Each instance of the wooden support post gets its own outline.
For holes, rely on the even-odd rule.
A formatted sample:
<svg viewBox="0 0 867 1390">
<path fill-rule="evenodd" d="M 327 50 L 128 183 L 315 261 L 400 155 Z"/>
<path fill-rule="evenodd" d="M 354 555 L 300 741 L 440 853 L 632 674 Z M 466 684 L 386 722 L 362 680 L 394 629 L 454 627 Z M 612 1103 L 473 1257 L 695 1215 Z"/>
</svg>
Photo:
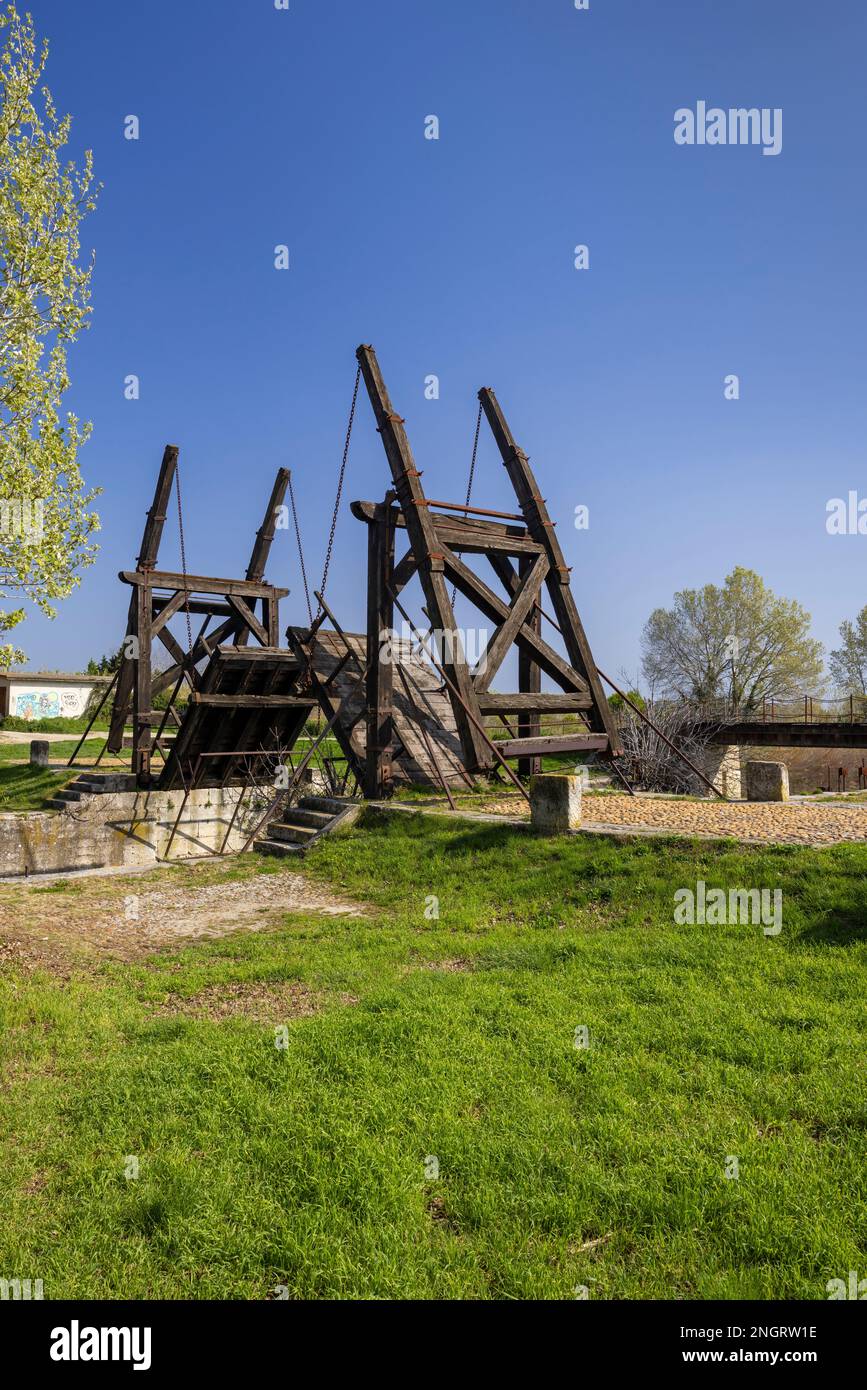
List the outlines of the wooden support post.
<svg viewBox="0 0 867 1390">
<path fill-rule="evenodd" d="M 541 669 L 526 651 L 518 648 L 518 664 L 519 692 L 537 694 L 541 691 Z M 537 714 L 519 712 L 518 723 L 518 738 L 532 738 L 539 737 L 541 733 L 541 722 Z M 518 759 L 518 775 L 527 778 L 541 772 L 541 758 L 537 756 L 525 756 Z M 536 607 L 527 621 L 536 633 L 541 635 L 541 611 Z M 520 556 L 519 561 L 519 576 L 523 580 L 532 568 L 532 559 L 528 556 Z"/>
<path fill-rule="evenodd" d="M 461 697 L 452 701 L 465 764 L 471 770 L 485 770 L 493 765 L 490 749 L 481 734 L 477 699 L 463 651 L 455 637 L 455 620 L 444 571 L 443 553 L 422 487 L 402 419 L 393 409 L 373 347 L 361 344 L 356 353 L 394 480 L 395 491 L 403 516 L 412 550 L 417 559 L 419 577 L 431 626 L 452 638 L 443 643 L 445 648 L 443 665 L 451 686 Z"/>
<path fill-rule="evenodd" d="M 146 571 L 154 568 L 158 553 L 176 470 L 179 450 L 177 446 L 166 445 L 152 504 L 147 516 L 136 570 Z M 133 661 L 128 658 L 126 652 L 127 643 L 124 644 L 106 748 L 116 753 L 122 748 L 124 727 L 133 691 L 135 671 Z M 137 635 L 138 593 L 134 592 L 130 600 L 126 637 Z"/>
<path fill-rule="evenodd" d="M 133 672 L 133 744 L 132 769 L 135 776 L 144 782 L 149 778 L 150 770 L 152 710 L 151 705 L 151 653 L 152 591 L 147 581 L 136 586 L 134 596 L 136 603 L 136 624 L 134 656 L 130 662 Z"/>
<path fill-rule="evenodd" d="M 394 526 L 390 515 L 393 493 L 388 493 L 384 502 L 377 506 L 375 520 L 368 528 L 367 673 L 366 694 L 367 713 L 366 734 L 365 793 L 368 798 L 379 799 L 391 796 L 393 789 L 392 758 L 393 730 L 393 659 L 383 660 L 381 633 L 392 631 L 394 623 L 390 584 L 394 566 Z"/>
</svg>

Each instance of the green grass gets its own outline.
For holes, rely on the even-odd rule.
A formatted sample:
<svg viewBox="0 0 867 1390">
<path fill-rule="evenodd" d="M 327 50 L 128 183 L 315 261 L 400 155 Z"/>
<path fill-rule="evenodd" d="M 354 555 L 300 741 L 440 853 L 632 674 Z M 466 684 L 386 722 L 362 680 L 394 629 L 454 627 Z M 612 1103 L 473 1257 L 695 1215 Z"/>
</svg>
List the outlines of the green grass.
<svg viewBox="0 0 867 1390">
<path fill-rule="evenodd" d="M 819 851 L 654 840 L 622 845 L 596 836 L 541 841 L 528 832 L 430 817 L 366 813 L 364 829 L 324 842 L 303 870 L 374 905 L 366 919 L 288 915 L 278 931 L 231 936 L 131 965 L 112 962 L 60 981 L 46 973 L 3 978 L 6 1117 L 0 1139 L 0 1268 L 6 1277 L 44 1278 L 46 1297 L 264 1298 L 279 1284 L 293 1297 L 570 1299 L 583 1284 L 594 1298 L 824 1298 L 826 1280 L 867 1268 L 867 1075 L 865 847 L 845 846 Z M 288 1022 L 288 1050 L 277 1050 L 270 1023 L 158 1014 L 159 1007 L 228 984 L 279 985 L 298 980 L 320 997 L 321 1013 Z M 757 926 L 674 926 L 673 892 L 699 878 L 714 886 L 782 887 L 784 932 L 768 939 Z M 209 868 L 214 880 L 286 871 L 278 860 Z M 109 881 L 85 880 L 74 899 L 77 908 Z M 117 895 L 139 891 L 140 879 L 110 882 Z M 123 1177 L 128 1154 L 141 1163 L 138 1181 Z M 575 1050 L 575 1029 L 589 1027 L 590 1049 Z M 724 1177 L 729 1154 L 740 1160 L 739 1180 Z M 424 1176 L 428 1157 L 439 1159 L 439 1178 Z"/>
<path fill-rule="evenodd" d="M 0 764 L 0 812 L 44 810 L 44 801 L 76 775 L 68 770 L 57 771 L 34 769 L 27 764 L 7 765 Z"/>
<path fill-rule="evenodd" d="M 0 764 L 15 762 L 29 762 L 29 743 L 0 743 Z M 51 762 L 67 761 L 77 747 L 78 739 L 68 741 L 58 741 L 49 743 L 49 758 Z M 78 756 L 78 761 L 85 762 L 95 760 L 104 745 L 105 739 L 98 738 L 93 740 L 89 739 L 83 744 Z"/>
</svg>

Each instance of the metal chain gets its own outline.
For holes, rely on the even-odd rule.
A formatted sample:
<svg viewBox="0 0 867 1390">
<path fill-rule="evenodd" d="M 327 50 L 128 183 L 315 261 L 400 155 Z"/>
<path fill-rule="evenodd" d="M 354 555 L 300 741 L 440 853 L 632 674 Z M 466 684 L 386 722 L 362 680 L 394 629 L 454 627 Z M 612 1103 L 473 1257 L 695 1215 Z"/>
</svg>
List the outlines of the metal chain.
<svg viewBox="0 0 867 1390">
<path fill-rule="evenodd" d="M 468 507 L 470 502 L 476 461 L 483 407 L 480 401 L 475 429 L 474 439 L 466 493 L 465 506 Z M 456 586 L 452 587 L 451 604 L 453 609 L 456 597 Z"/>
<path fill-rule="evenodd" d="M 313 616 L 300 531 L 299 523 L 294 494 L 291 471 L 290 470 L 288 481 L 290 499 L 301 571 L 309 619 L 312 627 Z"/>
<path fill-rule="evenodd" d="M 324 596 L 332 552 L 347 462 L 361 375 L 361 364 L 357 369 L 345 441 L 336 497 L 330 530 L 326 556 L 322 579 L 319 592 Z M 318 612 L 322 612 L 322 606 L 320 602 Z"/>
<path fill-rule="evenodd" d="M 178 514 L 181 561 L 182 571 L 184 582 L 184 602 L 188 642 L 188 656 L 192 651 L 192 641 L 189 602 L 189 591 L 187 587 L 187 573 L 183 519 L 181 496 L 179 464 L 176 460 L 175 475 L 176 495 Z"/>
</svg>

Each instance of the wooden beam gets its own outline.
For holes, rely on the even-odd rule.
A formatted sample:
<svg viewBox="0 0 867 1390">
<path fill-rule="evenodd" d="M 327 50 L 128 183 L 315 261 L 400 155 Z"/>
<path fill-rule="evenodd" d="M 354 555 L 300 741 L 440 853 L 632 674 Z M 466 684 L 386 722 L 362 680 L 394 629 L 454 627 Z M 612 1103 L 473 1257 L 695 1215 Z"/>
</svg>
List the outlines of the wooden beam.
<svg viewBox="0 0 867 1390">
<path fill-rule="evenodd" d="M 502 662 L 534 607 L 542 583 L 548 571 L 549 563 L 545 555 L 541 554 L 525 568 L 520 587 L 513 599 L 508 616 L 500 624 L 480 660 L 478 674 L 474 673 L 475 690 L 480 694 L 488 689 Z"/>
<path fill-rule="evenodd" d="M 393 790 L 392 749 L 394 737 L 393 706 L 393 660 L 383 660 L 381 634 L 393 631 L 394 617 L 389 585 L 394 567 L 394 527 L 391 520 L 390 498 L 394 494 L 388 494 L 385 503 L 378 507 L 375 519 L 368 529 L 368 586 L 367 601 L 366 754 L 364 788 L 366 797 L 377 799 L 390 796 Z"/>
<path fill-rule="evenodd" d="M 241 596 L 233 594 L 228 594 L 227 601 L 243 621 L 238 634 L 238 646 L 244 646 L 240 639 L 242 635 L 245 643 L 247 638 L 247 630 L 251 631 L 258 639 L 263 647 L 270 648 L 269 634 Z"/>
<path fill-rule="evenodd" d="M 137 604 L 136 633 L 138 641 L 137 656 L 132 664 L 134 668 L 133 706 L 133 743 L 132 770 L 137 779 L 148 780 L 150 773 L 152 704 L 151 697 L 151 593 L 145 582 L 135 590 Z"/>
<path fill-rule="evenodd" d="M 151 635 L 156 635 L 177 612 L 184 605 L 186 594 L 178 589 L 165 604 L 160 604 L 158 600 L 152 604 L 154 611 L 151 624 Z"/>
<path fill-rule="evenodd" d="M 176 675 L 180 674 L 181 667 L 191 687 L 195 690 L 198 686 L 198 674 L 188 654 L 183 649 L 169 629 L 163 628 L 157 634 L 158 638 L 173 658 L 175 665 L 170 670 L 174 671 Z M 164 672 L 160 675 L 168 674 Z"/>
<path fill-rule="evenodd" d="M 164 571 L 154 571 L 147 577 L 137 571 L 120 571 L 119 578 L 125 583 L 135 585 L 147 582 L 151 588 L 162 588 L 171 590 L 184 589 L 191 594 L 217 594 L 223 597 L 238 596 L 245 598 L 256 598 L 285 597 L 290 591 L 260 582 L 203 576 Z"/>
<path fill-rule="evenodd" d="M 510 609 L 481 579 L 450 551 L 445 550 L 445 569 L 460 591 L 496 623 L 503 623 L 509 615 Z M 516 633 L 515 642 L 519 649 L 523 646 L 534 658 L 546 673 L 566 690 L 577 690 L 582 693 L 588 689 L 586 682 L 566 661 L 526 624 Z"/>
<path fill-rule="evenodd" d="M 503 713 L 575 713 L 585 711 L 591 707 L 592 699 L 589 692 L 582 694 L 525 691 L 520 693 L 487 693 L 479 695 L 479 705 L 482 713 L 497 715 Z"/>
<path fill-rule="evenodd" d="M 478 395 L 514 489 L 531 538 L 544 546 L 551 567 L 546 582 L 557 622 L 561 628 L 570 663 L 586 680 L 594 700 L 594 706 L 590 713 L 591 726 L 608 737 L 612 754 L 616 755 L 623 751 L 616 723 L 604 695 L 596 667 L 571 590 L 569 573 L 550 517 L 526 455 L 519 449 L 492 390 L 482 387 Z"/>
<path fill-rule="evenodd" d="M 524 649 L 518 649 L 518 667 L 519 691 L 527 693 L 530 699 L 538 702 L 540 698 L 542 669 Z M 518 738 L 530 739 L 537 738 L 542 734 L 538 703 L 534 708 L 529 705 L 519 712 L 518 727 Z M 527 778 L 541 773 L 542 763 L 538 754 L 519 758 L 518 771 L 520 776 Z M 535 603 L 527 621 L 537 636 L 541 636 L 541 611 Z M 518 583 L 529 569 L 529 562 L 522 557 L 519 563 L 519 574 L 516 578 Z M 587 708 L 592 705 L 592 698 L 588 695 L 586 699 Z M 560 696 L 561 700 L 568 697 Z"/>
<path fill-rule="evenodd" d="M 214 693 L 195 691 L 189 697 L 190 704 L 230 708 L 280 708 L 294 706 L 310 707 L 316 702 L 311 699 L 285 695 L 245 694 L 241 693 L 235 694 Z"/>
<path fill-rule="evenodd" d="M 417 558 L 419 574 L 431 626 L 447 633 L 455 630 L 454 614 L 444 575 L 441 548 L 429 509 L 423 504 L 425 499 L 402 418 L 395 412 L 387 391 L 374 350 L 370 345 L 361 345 L 356 353 L 393 476 L 396 495 L 405 520 L 411 546 Z M 450 643 L 454 649 L 443 663 L 444 670 L 460 696 L 452 704 L 465 762 L 469 769 L 486 769 L 492 765 L 492 754 L 471 715 L 477 717 L 478 707 L 465 658 L 457 643 Z"/>
<path fill-rule="evenodd" d="M 179 451 L 177 446 L 167 445 L 164 451 L 152 503 L 145 522 L 137 565 L 140 570 L 151 569 L 156 562 L 175 475 Z M 119 752 L 122 745 L 124 728 L 132 697 L 135 677 L 133 660 L 126 655 L 126 638 L 137 636 L 138 599 L 135 592 L 131 595 L 122 657 L 114 699 L 107 743 L 108 751 Z"/>
<path fill-rule="evenodd" d="M 550 736 L 497 740 L 497 747 L 504 757 L 527 757 L 586 751 L 608 752 L 609 743 L 606 734 L 585 734 Z"/>
</svg>

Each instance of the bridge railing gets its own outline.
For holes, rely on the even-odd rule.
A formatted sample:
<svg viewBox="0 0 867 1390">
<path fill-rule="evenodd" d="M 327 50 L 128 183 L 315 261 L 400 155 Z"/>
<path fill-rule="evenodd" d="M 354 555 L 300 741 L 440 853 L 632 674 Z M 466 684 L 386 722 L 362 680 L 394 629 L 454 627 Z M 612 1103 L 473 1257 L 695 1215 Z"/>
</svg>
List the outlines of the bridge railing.
<svg viewBox="0 0 867 1390">
<path fill-rule="evenodd" d="M 690 708 L 694 709 L 698 720 L 712 722 L 763 722 L 808 724 L 821 723 L 867 723 L 867 696 L 854 694 L 833 698 L 805 695 L 793 698 L 778 699 L 772 696 L 765 697 L 753 704 L 736 704 L 726 699 L 690 703 Z"/>
</svg>

